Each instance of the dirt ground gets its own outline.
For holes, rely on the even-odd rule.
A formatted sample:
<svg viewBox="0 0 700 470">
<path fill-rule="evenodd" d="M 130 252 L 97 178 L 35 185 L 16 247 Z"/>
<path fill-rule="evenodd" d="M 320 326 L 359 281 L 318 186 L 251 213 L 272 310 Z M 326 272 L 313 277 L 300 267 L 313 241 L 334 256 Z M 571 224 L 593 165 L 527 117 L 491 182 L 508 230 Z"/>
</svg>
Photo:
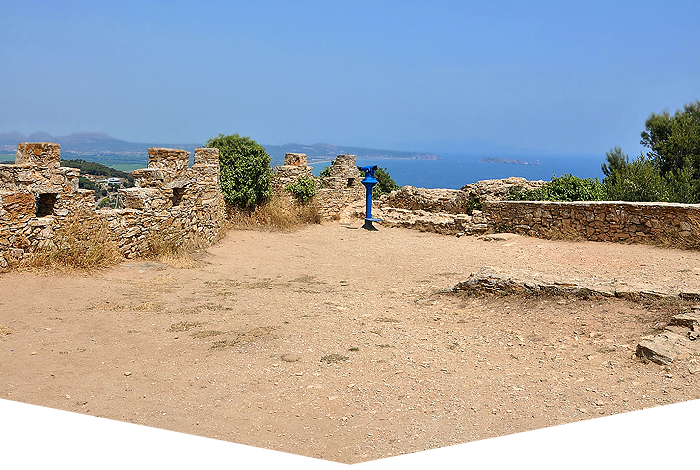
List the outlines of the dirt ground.
<svg viewBox="0 0 700 470">
<path fill-rule="evenodd" d="M 670 292 L 700 289 L 700 253 L 624 244 L 552 241 L 516 236 L 507 240 L 491 241 L 385 228 L 373 233 L 360 229 L 361 221 L 311 226 L 293 233 L 234 231 L 198 257 L 197 267 L 185 269 L 153 262 L 131 262 L 91 275 L 16 273 L 0 275 L 0 397 L 8 399 L 335 461 L 352 463 L 700 398 L 700 365 L 689 356 L 665 367 L 632 358 L 637 341 L 653 333 L 682 305 L 638 303 L 616 299 L 473 297 L 448 292 L 450 288 L 484 266 L 523 277 L 569 281 L 610 288 L 643 286 Z"/>
</svg>

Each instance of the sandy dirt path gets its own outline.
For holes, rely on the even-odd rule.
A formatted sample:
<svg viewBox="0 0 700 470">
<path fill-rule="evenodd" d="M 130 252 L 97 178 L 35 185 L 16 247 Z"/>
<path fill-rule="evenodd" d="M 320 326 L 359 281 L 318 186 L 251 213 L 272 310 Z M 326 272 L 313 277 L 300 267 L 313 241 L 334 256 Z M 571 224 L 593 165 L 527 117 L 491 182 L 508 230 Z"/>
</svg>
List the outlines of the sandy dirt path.
<svg viewBox="0 0 700 470">
<path fill-rule="evenodd" d="M 341 462 L 352 463 L 692 399 L 700 398 L 700 369 L 695 358 L 684 358 L 666 368 L 632 358 L 638 339 L 653 332 L 672 314 L 670 307 L 611 299 L 473 297 L 446 292 L 483 266 L 527 278 L 571 281 L 610 289 L 629 286 L 674 292 L 700 289 L 700 253 L 609 243 L 548 241 L 520 236 L 492 242 L 387 228 L 368 233 L 356 222 L 311 226 L 290 234 L 232 230 L 220 243 L 201 255 L 196 268 L 182 269 L 151 262 L 130 262 L 89 276 L 52 274 L 16 273 L 0 275 L 0 397 L 8 399 Z"/>
</svg>

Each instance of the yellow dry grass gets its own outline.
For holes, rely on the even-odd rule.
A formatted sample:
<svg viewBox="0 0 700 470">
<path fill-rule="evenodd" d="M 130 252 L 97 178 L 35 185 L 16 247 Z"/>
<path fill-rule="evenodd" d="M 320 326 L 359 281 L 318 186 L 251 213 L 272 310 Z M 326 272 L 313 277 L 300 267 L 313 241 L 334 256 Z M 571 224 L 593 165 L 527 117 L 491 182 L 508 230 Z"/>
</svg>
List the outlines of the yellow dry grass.
<svg viewBox="0 0 700 470">
<path fill-rule="evenodd" d="M 38 249 L 24 259 L 22 263 L 24 267 L 46 270 L 73 271 L 88 271 L 108 267 L 118 263 L 123 259 L 116 244 L 110 235 L 106 220 L 96 216 L 88 218 L 73 219 L 57 230 L 53 238 L 40 245 Z"/>
<path fill-rule="evenodd" d="M 321 217 L 318 206 L 313 199 L 305 204 L 300 204 L 283 194 L 274 194 L 268 201 L 252 209 L 243 209 L 229 205 L 227 209 L 229 223 L 232 228 L 237 229 L 252 230 L 290 231 L 304 225 L 321 223 Z"/>
</svg>

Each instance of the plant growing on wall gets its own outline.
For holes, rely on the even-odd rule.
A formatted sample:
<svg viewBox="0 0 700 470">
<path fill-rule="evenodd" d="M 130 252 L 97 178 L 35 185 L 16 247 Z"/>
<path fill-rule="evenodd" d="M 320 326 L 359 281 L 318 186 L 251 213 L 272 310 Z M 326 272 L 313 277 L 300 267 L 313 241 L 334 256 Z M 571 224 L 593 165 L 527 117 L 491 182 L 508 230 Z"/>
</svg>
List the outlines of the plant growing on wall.
<svg viewBox="0 0 700 470">
<path fill-rule="evenodd" d="M 299 203 L 304 204 L 306 203 L 314 197 L 316 193 L 316 188 L 314 179 L 306 176 L 300 176 L 296 182 L 287 184 L 284 189 L 292 194 Z"/>
<path fill-rule="evenodd" d="M 264 148 L 252 139 L 235 134 L 226 136 L 221 134 L 205 142 L 206 147 L 219 149 L 220 173 L 220 182 L 221 190 L 225 200 L 242 208 L 248 208 L 259 204 L 269 199 L 272 193 L 270 184 L 272 176 L 270 165 L 271 158 L 266 152 Z"/>
</svg>

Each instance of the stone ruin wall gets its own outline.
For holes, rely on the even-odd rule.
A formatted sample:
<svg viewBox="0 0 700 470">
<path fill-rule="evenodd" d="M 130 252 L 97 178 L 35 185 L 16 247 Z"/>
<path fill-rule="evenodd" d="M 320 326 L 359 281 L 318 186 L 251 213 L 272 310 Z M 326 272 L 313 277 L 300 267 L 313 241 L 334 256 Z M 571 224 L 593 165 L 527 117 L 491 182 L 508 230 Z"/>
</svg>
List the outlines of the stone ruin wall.
<svg viewBox="0 0 700 470">
<path fill-rule="evenodd" d="M 675 237 L 689 238 L 698 236 L 700 220 L 700 205 L 668 203 L 606 202 L 493 201 L 483 203 L 483 211 L 488 220 L 490 231 L 507 231 L 537 237 L 549 237 L 560 235 L 570 238 L 577 238 L 594 241 L 621 241 L 639 243 L 654 243 Z"/>
<path fill-rule="evenodd" d="M 219 187 L 219 162 L 217 149 L 200 148 L 195 151 L 193 167 L 189 167 L 189 152 L 182 150 L 155 148 L 148 149 L 148 168 L 134 171 L 135 187 L 118 190 L 122 208 L 95 210 L 94 191 L 78 189 L 79 169 L 60 167 L 60 146 L 54 143 L 20 143 L 17 148 L 15 165 L 0 165 L 0 268 L 4 268 L 46 244 L 51 244 L 58 230 L 73 222 L 94 228 L 94 221 L 106 223 L 110 234 L 125 257 L 132 258 L 148 254 L 155 239 L 208 244 L 215 240 L 221 228 L 223 200 Z"/>
<path fill-rule="evenodd" d="M 379 204 L 381 217 L 385 218 L 386 225 L 410 228 L 446 234 L 475 234 L 507 231 L 541 238 L 560 237 L 597 241 L 621 241 L 639 243 L 657 243 L 677 237 L 688 239 L 699 236 L 700 228 L 700 205 L 666 203 L 594 202 L 507 201 L 510 187 L 519 186 L 523 189 L 533 189 L 544 185 L 544 181 L 528 181 L 523 178 L 512 177 L 500 180 L 486 180 L 464 186 L 461 190 L 417 188 L 406 186 L 381 198 Z M 471 214 L 466 214 L 465 205 L 471 199 L 478 199 L 482 210 L 473 210 Z"/>
<path fill-rule="evenodd" d="M 273 181 L 273 188 L 281 191 L 287 184 L 295 182 L 301 176 L 311 177 L 315 180 L 317 193 L 315 199 L 322 217 L 327 220 L 339 218 L 342 211 L 354 202 L 365 199 L 366 192 L 365 187 L 361 184 L 362 174 L 356 167 L 356 155 L 338 155 L 329 167 L 330 177 L 313 177 L 312 172 L 312 167 L 307 165 L 307 154 L 287 153 L 285 157 L 285 164 L 275 168 L 275 177 Z"/>
</svg>

